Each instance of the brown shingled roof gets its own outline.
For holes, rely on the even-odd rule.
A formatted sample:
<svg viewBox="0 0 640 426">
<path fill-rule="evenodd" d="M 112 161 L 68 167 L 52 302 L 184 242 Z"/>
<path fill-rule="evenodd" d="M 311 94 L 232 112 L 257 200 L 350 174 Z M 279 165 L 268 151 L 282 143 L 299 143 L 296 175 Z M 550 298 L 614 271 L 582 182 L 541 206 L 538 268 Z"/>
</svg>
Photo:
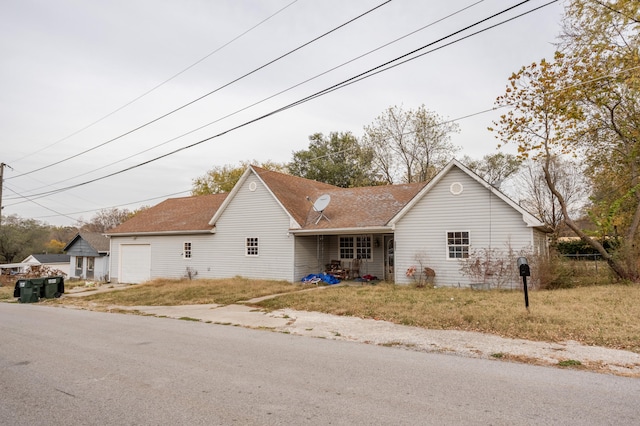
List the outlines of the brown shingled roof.
<svg viewBox="0 0 640 426">
<path fill-rule="evenodd" d="M 251 166 L 294 218 L 304 229 L 334 229 L 384 226 L 428 183 L 424 182 L 409 184 L 350 188 L 341 188 L 327 184 L 263 169 L 255 166 Z M 307 195 L 313 202 L 322 194 L 330 194 L 331 200 L 324 213 L 329 220 L 322 219 L 316 223 L 319 213 L 314 210 L 311 202 L 306 199 Z"/>
<path fill-rule="evenodd" d="M 101 253 L 105 253 L 109 252 L 110 248 L 110 244 L 109 239 L 100 233 L 81 231 L 74 236 L 69 243 L 68 242 L 62 251 L 66 251 L 77 241 L 81 238 L 87 242 L 96 252 Z"/>
<path fill-rule="evenodd" d="M 213 229 L 209 222 L 226 197 L 227 193 L 168 199 L 148 209 L 143 211 L 116 227 L 106 232 L 107 235 L 118 234 L 187 231 L 204 231 Z"/>
<path fill-rule="evenodd" d="M 339 190 L 340 188 L 332 185 L 286 174 L 270 171 L 256 166 L 252 166 L 253 169 L 268 187 L 293 218 L 302 226 L 305 224 L 309 211 L 312 210 L 312 205 L 306 197 L 309 197 L 313 201 L 322 194 L 332 190 Z"/>
<path fill-rule="evenodd" d="M 94 249 L 98 252 L 107 252 L 110 250 L 110 246 L 109 239 L 104 236 L 103 234 L 99 233 L 87 232 L 81 231 L 78 235 L 82 238 Z"/>
<path fill-rule="evenodd" d="M 308 213 L 303 229 L 332 229 L 386 226 L 389 221 L 425 186 L 426 182 L 408 184 L 350 188 L 342 188 L 326 193 L 332 197 L 328 207 L 324 210 L 324 214 L 328 220 L 323 218 L 318 221 L 319 213 L 311 209 Z"/>
</svg>

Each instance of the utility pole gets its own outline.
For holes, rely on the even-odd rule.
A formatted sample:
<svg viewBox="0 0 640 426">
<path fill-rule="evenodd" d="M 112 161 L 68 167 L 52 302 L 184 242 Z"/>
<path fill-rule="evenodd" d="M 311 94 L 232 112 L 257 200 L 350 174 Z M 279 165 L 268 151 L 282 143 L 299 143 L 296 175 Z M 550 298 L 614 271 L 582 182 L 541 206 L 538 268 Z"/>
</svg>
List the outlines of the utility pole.
<svg viewBox="0 0 640 426">
<path fill-rule="evenodd" d="M 1 226 L 2 216 L 2 208 L 3 210 L 2 201 L 3 184 L 4 178 L 4 168 L 7 167 L 11 168 L 10 166 L 2 162 L 1 164 L 0 162 L 0 224 Z"/>
<path fill-rule="evenodd" d="M 3 181 L 4 169 L 6 165 L 5 163 L 0 163 L 0 224 L 1 226 L 2 214 L 2 199 Z"/>
</svg>

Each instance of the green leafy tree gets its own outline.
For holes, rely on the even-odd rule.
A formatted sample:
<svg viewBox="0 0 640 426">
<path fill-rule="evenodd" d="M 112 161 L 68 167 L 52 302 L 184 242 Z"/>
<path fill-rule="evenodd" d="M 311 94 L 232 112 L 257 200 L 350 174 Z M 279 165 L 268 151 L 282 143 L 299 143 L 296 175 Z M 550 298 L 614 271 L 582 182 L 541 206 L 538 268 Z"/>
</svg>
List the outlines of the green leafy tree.
<svg viewBox="0 0 640 426">
<path fill-rule="evenodd" d="M 331 132 L 328 137 L 319 132 L 309 136 L 309 149 L 294 152 L 292 160 L 288 165 L 289 172 L 293 175 L 326 183 L 341 187 L 354 187 L 375 185 L 377 182 L 371 170 L 371 163 L 372 155 L 371 151 L 363 148 L 359 143 L 356 137 L 349 132 Z"/>
<path fill-rule="evenodd" d="M 208 171 L 202 176 L 193 179 L 191 191 L 192 195 L 201 195 L 223 193 L 231 191 L 249 165 L 254 164 L 268 170 L 283 172 L 285 169 L 285 165 L 270 161 L 259 163 L 255 161 L 254 162 L 244 161 L 238 166 L 234 166 L 229 164 L 221 166 L 215 166 Z"/>
<path fill-rule="evenodd" d="M 365 134 L 363 140 L 363 145 L 373 152 L 373 171 L 389 184 L 428 181 L 445 165 L 454 157 L 459 148 L 453 145 L 450 140 L 450 134 L 458 131 L 457 124 L 445 121 L 435 113 L 428 110 L 423 105 L 415 110 L 404 110 L 400 107 L 394 106 L 389 108 L 378 117 L 374 121 L 370 126 L 365 126 Z"/>
<path fill-rule="evenodd" d="M 624 0 L 612 1 L 573 0 L 567 4 L 560 49 L 551 62 L 543 60 L 523 68 L 511 77 L 505 94 L 497 99 L 499 106 L 511 106 L 511 110 L 500 118 L 497 124 L 498 137 L 505 143 L 517 143 L 520 157 L 529 157 L 541 163 L 547 186 L 560 206 L 565 224 L 586 243 L 590 244 L 606 260 L 618 278 L 636 281 L 640 280 L 638 260 L 638 230 L 640 223 L 640 63 L 639 12 L 640 2 Z M 580 159 L 600 198 L 593 200 L 595 208 L 591 208 L 590 215 L 603 235 L 613 235 L 615 223 L 620 224 L 621 243 L 615 253 L 608 251 L 598 239 L 592 238 L 581 229 L 570 213 L 567 197 L 554 181 L 552 174 L 552 161 L 568 154 Z M 616 191 L 598 190 L 597 185 L 605 187 L 616 181 Z"/>
<path fill-rule="evenodd" d="M 30 255 L 36 253 L 42 253 L 48 240 L 49 230 L 47 226 L 40 222 L 33 219 L 23 219 L 16 215 L 12 215 L 2 218 L 2 224 L 0 227 L 0 263 L 15 263 L 21 261 Z"/>
</svg>

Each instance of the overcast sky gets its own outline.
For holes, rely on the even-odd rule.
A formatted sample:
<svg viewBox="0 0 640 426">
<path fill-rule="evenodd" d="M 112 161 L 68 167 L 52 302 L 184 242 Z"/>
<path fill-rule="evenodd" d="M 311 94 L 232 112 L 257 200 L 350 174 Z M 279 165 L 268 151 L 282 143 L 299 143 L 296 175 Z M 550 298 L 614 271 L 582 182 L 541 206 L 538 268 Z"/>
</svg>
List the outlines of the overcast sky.
<svg viewBox="0 0 640 426">
<path fill-rule="evenodd" d="M 154 205 L 167 198 L 188 195 L 194 180 L 212 167 L 249 160 L 288 162 L 295 151 L 308 148 L 308 136 L 316 132 L 349 131 L 358 137 L 387 108 L 394 105 L 413 110 L 423 104 L 445 119 L 455 119 L 488 110 L 504 91 L 508 77 L 522 66 L 552 56 L 563 8 L 560 2 L 300 105 L 150 163 L 91 183 L 85 183 L 145 162 L 226 131 L 440 39 L 519 2 L 514 0 L 393 0 L 343 28 L 169 116 L 136 131 L 131 131 L 227 84 L 378 5 L 384 0 L 101 0 L 5 0 L 0 3 L 0 130 L 0 162 L 6 163 L 3 197 L 3 215 L 15 214 L 56 225 L 73 225 L 78 218 L 90 219 L 99 209 L 118 207 L 132 210 L 142 205 Z M 496 139 L 487 129 L 499 114 L 491 111 L 458 121 L 461 131 L 453 136 L 453 143 L 463 148 L 459 154 L 477 158 L 496 152 Z M 532 0 L 510 12 L 446 40 L 448 42 L 549 2 Z M 461 12 L 382 49 L 300 85 L 307 80 L 467 7 Z M 41 194 L 76 185 L 80 186 L 47 196 Z"/>
</svg>

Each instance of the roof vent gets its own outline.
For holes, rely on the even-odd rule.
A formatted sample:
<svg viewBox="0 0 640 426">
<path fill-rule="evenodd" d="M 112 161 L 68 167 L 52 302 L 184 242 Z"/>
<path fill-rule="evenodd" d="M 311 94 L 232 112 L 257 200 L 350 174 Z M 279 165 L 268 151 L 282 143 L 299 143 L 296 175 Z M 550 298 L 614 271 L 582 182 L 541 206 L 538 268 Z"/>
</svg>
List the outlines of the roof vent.
<svg viewBox="0 0 640 426">
<path fill-rule="evenodd" d="M 460 195 L 463 191 L 463 185 L 459 182 L 455 182 L 450 185 L 450 192 L 454 195 Z"/>
</svg>

